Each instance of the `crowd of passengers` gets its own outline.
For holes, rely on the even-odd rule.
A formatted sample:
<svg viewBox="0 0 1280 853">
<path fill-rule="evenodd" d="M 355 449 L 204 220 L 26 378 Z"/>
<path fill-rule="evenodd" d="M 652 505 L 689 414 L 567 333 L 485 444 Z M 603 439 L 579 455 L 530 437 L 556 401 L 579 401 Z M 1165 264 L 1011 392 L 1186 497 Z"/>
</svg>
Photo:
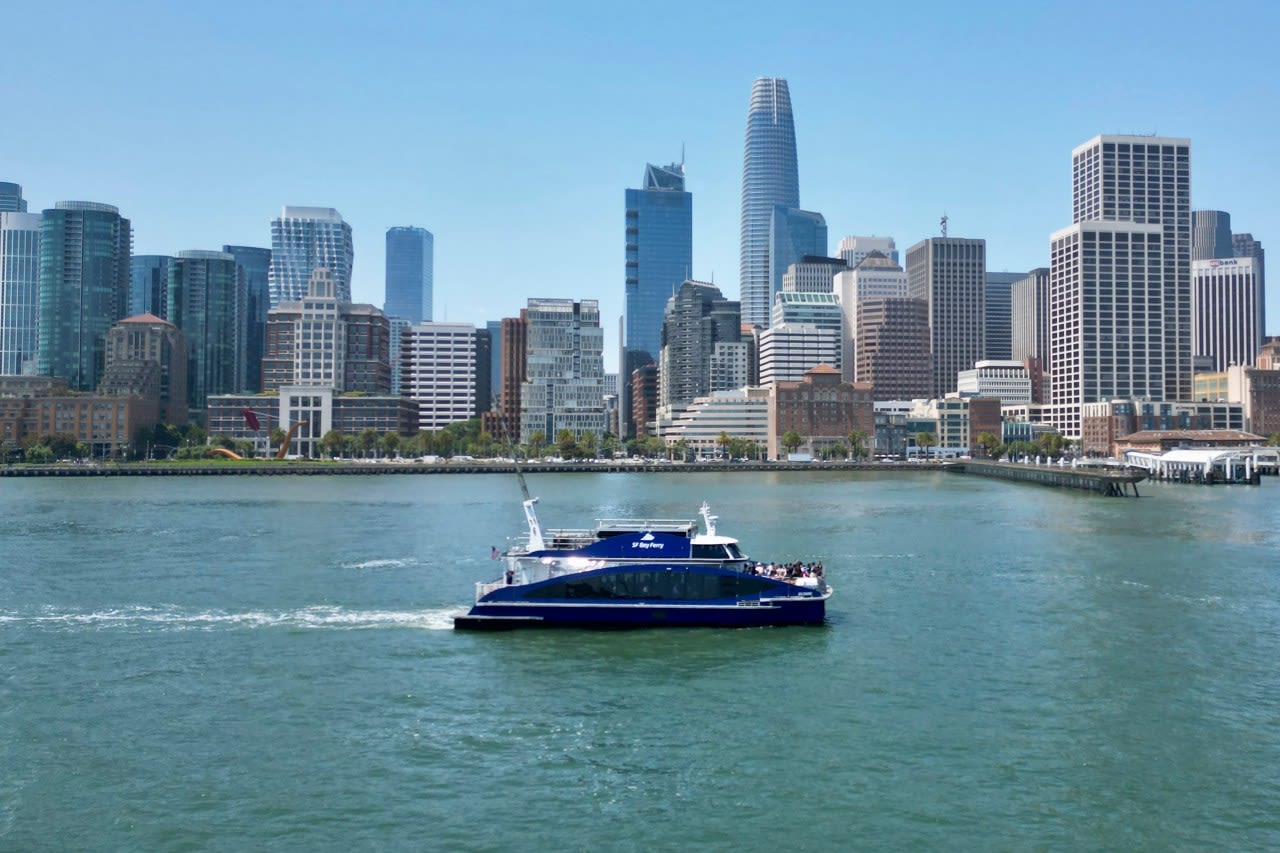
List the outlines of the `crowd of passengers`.
<svg viewBox="0 0 1280 853">
<path fill-rule="evenodd" d="M 822 562 L 808 563 L 797 561 L 790 563 L 756 563 L 747 567 L 747 574 L 778 579 L 789 580 L 813 577 L 822 580 L 824 571 Z"/>
</svg>

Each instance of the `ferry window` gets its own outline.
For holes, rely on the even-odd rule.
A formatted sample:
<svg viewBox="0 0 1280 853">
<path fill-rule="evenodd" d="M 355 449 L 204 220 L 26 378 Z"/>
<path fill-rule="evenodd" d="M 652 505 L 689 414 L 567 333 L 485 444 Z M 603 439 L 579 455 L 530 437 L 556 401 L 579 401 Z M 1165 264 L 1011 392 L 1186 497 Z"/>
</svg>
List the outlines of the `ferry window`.
<svg viewBox="0 0 1280 853">
<path fill-rule="evenodd" d="M 724 547 L 720 545 L 693 544 L 691 555 L 693 559 L 715 560 L 722 560 L 725 556 Z"/>
<path fill-rule="evenodd" d="M 726 546 L 731 558 L 736 559 L 742 559 L 743 555 L 737 544 L 731 543 Z"/>
</svg>

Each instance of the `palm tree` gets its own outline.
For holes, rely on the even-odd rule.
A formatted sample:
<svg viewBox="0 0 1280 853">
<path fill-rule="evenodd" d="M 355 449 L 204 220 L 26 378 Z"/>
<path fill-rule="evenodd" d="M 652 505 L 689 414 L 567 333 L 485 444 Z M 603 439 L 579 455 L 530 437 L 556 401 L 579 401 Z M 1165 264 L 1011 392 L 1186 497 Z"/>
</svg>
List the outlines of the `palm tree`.
<svg viewBox="0 0 1280 853">
<path fill-rule="evenodd" d="M 860 459 L 866 456 L 866 435 L 862 431 L 854 429 L 850 431 L 847 437 L 851 454 L 856 459 Z"/>
<path fill-rule="evenodd" d="M 729 456 L 728 450 L 734 439 L 725 431 L 721 431 L 715 441 L 720 448 L 722 457 L 728 462 Z"/>
<path fill-rule="evenodd" d="M 918 447 L 923 448 L 926 460 L 929 458 L 929 449 L 936 445 L 936 437 L 932 432 L 927 431 L 916 433 L 916 443 Z"/>
<path fill-rule="evenodd" d="M 994 457 L 1001 443 L 999 437 L 990 432 L 983 432 L 978 435 L 976 443 L 988 457 Z"/>
<path fill-rule="evenodd" d="M 793 430 L 789 430 L 781 436 L 781 443 L 788 454 L 793 454 L 804 441 L 803 437 L 797 432 Z"/>
<path fill-rule="evenodd" d="M 530 434 L 529 445 L 532 452 L 532 456 L 536 457 L 541 455 L 541 449 L 546 443 L 547 438 L 545 432 L 541 430 L 535 430 Z"/>
</svg>

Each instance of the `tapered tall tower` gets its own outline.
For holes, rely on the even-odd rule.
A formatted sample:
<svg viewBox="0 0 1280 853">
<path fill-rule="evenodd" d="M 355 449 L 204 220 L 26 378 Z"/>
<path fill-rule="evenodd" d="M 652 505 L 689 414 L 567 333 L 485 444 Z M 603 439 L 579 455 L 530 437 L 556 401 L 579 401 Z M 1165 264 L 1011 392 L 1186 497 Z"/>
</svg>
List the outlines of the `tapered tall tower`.
<svg viewBox="0 0 1280 853">
<path fill-rule="evenodd" d="M 752 86 L 745 141 L 741 212 L 740 291 L 743 322 L 765 326 L 769 323 L 771 295 L 772 264 L 770 248 L 770 231 L 776 207 L 794 209 L 799 207 L 798 171 L 793 113 L 787 82 L 779 78 L 758 78 Z"/>
</svg>

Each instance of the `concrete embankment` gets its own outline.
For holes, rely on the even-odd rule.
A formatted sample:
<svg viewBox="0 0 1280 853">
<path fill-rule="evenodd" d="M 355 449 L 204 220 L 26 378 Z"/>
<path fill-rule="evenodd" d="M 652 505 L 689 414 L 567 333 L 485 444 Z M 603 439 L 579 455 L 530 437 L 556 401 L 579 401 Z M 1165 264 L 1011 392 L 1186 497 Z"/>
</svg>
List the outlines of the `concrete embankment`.
<svg viewBox="0 0 1280 853">
<path fill-rule="evenodd" d="M 241 462 L 231 461 L 201 464 L 131 463 L 16 465 L 0 468 L 0 476 L 33 477 L 133 476 L 237 476 L 473 474 L 480 473 L 510 474 L 516 471 L 514 464 L 477 462 L 411 463 L 303 462 L 262 460 Z M 653 463 L 633 464 L 617 462 L 613 463 L 530 463 L 520 465 L 524 473 L 668 473 L 798 471 L 864 471 L 906 473 L 934 472 L 945 466 L 933 465 L 825 462 L 757 462 Z"/>
</svg>

